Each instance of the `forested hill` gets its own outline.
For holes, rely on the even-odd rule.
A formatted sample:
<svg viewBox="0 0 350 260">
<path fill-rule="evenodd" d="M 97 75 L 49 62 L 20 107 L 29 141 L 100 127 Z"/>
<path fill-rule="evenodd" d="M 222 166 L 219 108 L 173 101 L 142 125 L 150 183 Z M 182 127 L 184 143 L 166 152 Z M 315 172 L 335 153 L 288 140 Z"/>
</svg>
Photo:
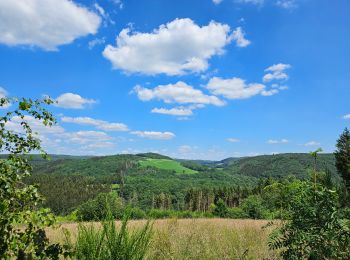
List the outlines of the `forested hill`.
<svg viewBox="0 0 350 260">
<path fill-rule="evenodd" d="M 293 175 L 300 178 L 304 178 L 308 175 L 308 171 L 314 167 L 315 160 L 310 154 L 300 153 L 288 153 L 284 154 L 266 155 L 252 157 L 238 158 L 228 158 L 212 164 L 217 168 L 221 168 L 232 173 L 256 177 L 269 177 L 280 178 L 289 175 Z M 333 154 L 319 154 L 316 163 L 318 170 L 326 171 L 326 170 L 331 172 L 333 176 L 337 177 L 335 165 L 335 159 Z"/>
<path fill-rule="evenodd" d="M 240 194 L 249 194 L 249 190 L 268 177 L 277 178 L 293 175 L 299 178 L 308 178 L 309 174 L 308 169 L 312 168 L 314 162 L 312 156 L 308 154 L 284 154 L 239 158 L 230 158 L 220 161 L 182 160 L 178 160 L 152 153 L 145 154 L 90 157 L 51 155 L 51 161 L 42 160 L 38 155 L 32 156 L 33 174 L 26 182 L 38 184 L 40 193 L 46 198 L 45 206 L 49 207 L 57 214 L 66 214 L 74 210 L 87 200 L 95 198 L 101 192 L 115 191 L 122 196 L 124 200 L 129 202 L 136 206 L 146 210 L 151 208 L 161 200 L 165 208 L 183 208 L 183 204 L 189 193 L 196 191 L 194 190 L 221 192 L 221 189 L 238 190 Z M 334 165 L 334 156 L 330 154 L 319 154 L 317 163 L 318 168 L 330 170 L 335 180 L 337 177 Z M 167 201 L 166 207 L 163 201 Z"/>
<path fill-rule="evenodd" d="M 308 176 L 308 170 L 314 167 L 314 160 L 309 154 L 303 153 L 293 153 L 236 158 L 228 158 L 220 161 L 182 160 L 172 159 L 166 156 L 153 153 L 146 153 L 134 155 L 119 155 L 95 157 L 75 156 L 51 155 L 52 161 L 44 161 L 35 156 L 33 162 L 35 175 L 44 173 L 49 174 L 80 175 L 95 176 L 105 176 L 112 175 L 121 167 L 126 167 L 129 169 L 148 169 L 152 168 L 156 171 L 159 170 L 173 172 L 180 174 L 185 173 L 190 173 L 217 172 L 217 174 L 225 173 L 232 175 L 242 175 L 256 178 L 267 177 L 279 178 L 284 176 L 293 175 L 299 178 L 304 178 Z M 336 177 L 335 160 L 333 154 L 318 154 L 317 167 L 321 170 L 328 170 Z"/>
</svg>

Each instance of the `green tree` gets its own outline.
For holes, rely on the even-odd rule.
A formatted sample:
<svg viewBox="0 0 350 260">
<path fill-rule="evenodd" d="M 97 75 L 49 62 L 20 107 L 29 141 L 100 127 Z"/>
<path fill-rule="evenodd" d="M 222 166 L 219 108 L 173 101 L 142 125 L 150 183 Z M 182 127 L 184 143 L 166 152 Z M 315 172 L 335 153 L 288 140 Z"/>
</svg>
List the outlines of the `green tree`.
<svg viewBox="0 0 350 260">
<path fill-rule="evenodd" d="M 335 151 L 336 165 L 337 170 L 343 179 L 347 188 L 348 192 L 350 192 L 350 135 L 349 131 L 346 127 L 345 129 L 338 139 L 336 144 L 337 150 Z"/>
<path fill-rule="evenodd" d="M 349 259 L 350 255 L 350 236 L 349 221 L 342 218 L 337 195 L 335 191 L 326 188 L 319 184 L 315 187 L 313 182 L 304 182 L 303 187 L 291 197 L 287 217 L 278 228 L 274 230 L 270 236 L 269 247 L 272 249 L 278 249 L 283 259 Z"/>
<path fill-rule="evenodd" d="M 51 99 L 38 100 L 24 99 L 16 99 L 0 98 L 0 107 L 11 104 L 15 109 L 6 113 L 0 117 L 0 152 L 8 154 L 6 158 L 0 160 L 0 259 L 20 258 L 43 258 L 48 255 L 52 258 L 57 258 L 61 250 L 60 245 L 49 245 L 43 228 L 51 225 L 55 222 L 53 216 L 48 210 L 44 209 L 39 210 L 38 206 L 42 201 L 42 197 L 38 194 L 36 186 L 31 185 L 27 185 L 23 182 L 23 178 L 31 174 L 32 168 L 29 162 L 29 154 L 36 152 L 40 152 L 44 158 L 47 158 L 46 152 L 42 150 L 37 134 L 33 132 L 27 119 L 32 119 L 48 127 L 53 125 L 56 122 L 51 113 L 46 110 L 44 106 L 52 103 Z"/>
<path fill-rule="evenodd" d="M 264 208 L 262 199 L 260 196 L 256 195 L 251 195 L 245 199 L 242 203 L 241 207 L 244 212 L 249 218 L 256 219 L 261 219 L 265 218 L 267 214 L 267 210 Z"/>
<path fill-rule="evenodd" d="M 109 214 L 115 219 L 121 219 L 123 215 L 124 209 L 123 204 L 121 199 L 116 193 L 111 192 L 109 193 L 102 193 L 98 195 L 95 199 L 88 201 L 84 203 L 78 208 L 77 213 L 78 220 L 84 221 L 88 221 L 97 220 L 97 221 L 106 219 Z"/>
<path fill-rule="evenodd" d="M 228 210 L 226 205 L 224 201 L 220 198 L 216 203 L 214 208 L 213 213 L 215 216 L 218 216 L 223 218 L 227 216 Z"/>
</svg>

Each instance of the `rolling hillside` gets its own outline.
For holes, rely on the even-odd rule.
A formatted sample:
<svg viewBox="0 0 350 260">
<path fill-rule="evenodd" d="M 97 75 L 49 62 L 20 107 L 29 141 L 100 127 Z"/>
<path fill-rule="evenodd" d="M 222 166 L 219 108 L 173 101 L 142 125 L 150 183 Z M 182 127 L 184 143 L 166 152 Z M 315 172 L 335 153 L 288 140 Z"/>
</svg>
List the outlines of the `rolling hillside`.
<svg viewBox="0 0 350 260">
<path fill-rule="evenodd" d="M 243 176 L 247 176 L 255 178 L 268 177 L 279 178 L 290 175 L 294 175 L 299 178 L 307 178 L 308 172 L 314 165 L 314 160 L 309 154 L 295 153 L 257 156 L 253 157 L 229 158 L 219 161 L 181 160 L 174 160 L 166 156 L 152 153 L 129 155 L 119 155 L 95 157 L 51 155 L 52 161 L 44 161 L 35 156 L 32 162 L 34 167 L 34 174 L 54 174 L 75 175 L 98 176 L 107 176 L 115 174 L 117 170 L 126 166 L 132 173 L 143 169 L 150 168 L 157 170 L 188 174 L 210 172 L 214 172 L 219 175 L 224 172 L 231 175 Z M 337 178 L 334 155 L 332 154 L 320 154 L 317 161 L 317 167 L 321 170 L 329 170 L 335 178 Z"/>
</svg>

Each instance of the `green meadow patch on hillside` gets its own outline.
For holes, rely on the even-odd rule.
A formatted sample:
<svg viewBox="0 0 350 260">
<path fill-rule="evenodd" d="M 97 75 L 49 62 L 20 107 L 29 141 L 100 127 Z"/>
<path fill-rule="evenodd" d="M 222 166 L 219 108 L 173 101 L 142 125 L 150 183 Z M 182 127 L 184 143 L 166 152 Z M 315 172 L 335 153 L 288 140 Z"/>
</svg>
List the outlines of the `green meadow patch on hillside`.
<svg viewBox="0 0 350 260">
<path fill-rule="evenodd" d="M 152 159 L 148 158 L 148 159 L 140 161 L 141 168 L 142 167 L 153 167 L 164 170 L 171 170 L 177 172 L 175 173 L 184 174 L 192 174 L 197 173 L 197 171 L 187 168 L 182 165 L 178 162 L 173 160 L 167 159 Z"/>
</svg>

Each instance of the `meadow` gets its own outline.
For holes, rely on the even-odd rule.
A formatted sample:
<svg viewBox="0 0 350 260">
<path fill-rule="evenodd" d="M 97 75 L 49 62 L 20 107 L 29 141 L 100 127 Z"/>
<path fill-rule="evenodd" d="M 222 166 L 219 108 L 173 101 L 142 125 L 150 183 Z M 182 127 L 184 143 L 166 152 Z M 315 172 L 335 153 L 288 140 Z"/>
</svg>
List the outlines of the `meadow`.
<svg viewBox="0 0 350 260">
<path fill-rule="evenodd" d="M 148 158 L 148 159 L 140 161 L 141 168 L 142 167 L 152 167 L 163 170 L 170 170 L 180 174 L 193 174 L 198 172 L 196 171 L 183 166 L 180 162 L 170 159 L 158 159 Z"/>
<path fill-rule="evenodd" d="M 267 239 L 271 229 L 269 228 L 262 228 L 269 222 L 265 220 L 231 219 L 223 219 L 216 218 L 212 219 L 171 219 L 155 220 L 153 223 L 153 231 L 150 245 L 146 259 L 248 259 L 277 259 L 276 251 L 269 251 L 267 244 Z M 48 238 L 53 242 L 64 242 L 64 229 L 69 231 L 72 241 L 75 241 L 79 223 L 63 223 L 59 227 L 47 229 Z M 145 224 L 146 220 L 133 220 L 128 223 L 131 230 L 140 228 Z M 99 227 L 101 223 L 95 222 L 83 223 L 86 225 L 94 225 Z M 120 226 L 120 222 L 118 220 L 115 225 Z"/>
</svg>

